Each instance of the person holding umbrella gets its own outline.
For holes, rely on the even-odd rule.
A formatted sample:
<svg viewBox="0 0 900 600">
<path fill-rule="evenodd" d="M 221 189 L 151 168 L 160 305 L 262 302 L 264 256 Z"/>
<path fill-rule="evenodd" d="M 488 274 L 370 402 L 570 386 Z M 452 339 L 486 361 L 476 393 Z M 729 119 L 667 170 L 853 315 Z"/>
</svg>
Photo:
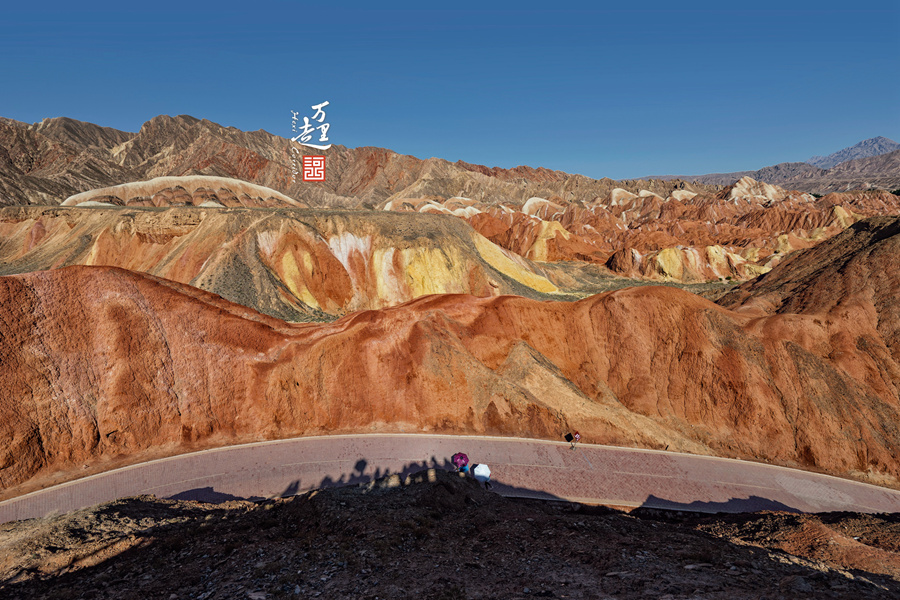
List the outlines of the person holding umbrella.
<svg viewBox="0 0 900 600">
<path fill-rule="evenodd" d="M 471 471 L 476 480 L 484 483 L 486 489 L 491 490 L 492 486 L 490 482 L 490 470 L 487 464 L 475 464 Z M 456 472 L 469 473 L 468 458 L 466 454 L 459 452 L 451 456 L 451 461 L 456 468 Z"/>
<path fill-rule="evenodd" d="M 490 482 L 490 477 L 491 473 L 488 465 L 484 464 L 475 464 L 472 471 L 474 477 L 479 481 L 484 482 L 486 490 L 490 490 L 492 486 Z"/>
<path fill-rule="evenodd" d="M 451 461 L 455 466 L 457 472 L 467 473 L 469 471 L 468 462 L 468 458 L 466 454 L 459 452 L 451 456 Z"/>
</svg>

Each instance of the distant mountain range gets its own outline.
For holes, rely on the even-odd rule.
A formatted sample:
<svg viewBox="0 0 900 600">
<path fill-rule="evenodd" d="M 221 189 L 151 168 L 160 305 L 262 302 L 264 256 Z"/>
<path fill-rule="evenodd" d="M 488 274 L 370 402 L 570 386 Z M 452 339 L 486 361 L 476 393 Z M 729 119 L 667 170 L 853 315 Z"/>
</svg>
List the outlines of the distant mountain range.
<svg viewBox="0 0 900 600">
<path fill-rule="evenodd" d="M 834 166 L 847 161 L 863 158 L 875 157 L 890 153 L 900 149 L 900 144 L 884 137 L 878 137 L 865 140 L 855 145 L 841 150 L 825 157 L 819 156 L 815 156 L 804 162 L 822 169 L 829 169 Z"/>
<path fill-rule="evenodd" d="M 543 168 L 521 167 L 504 169 L 436 158 L 422 159 L 375 147 L 348 148 L 337 145 L 323 152 L 293 144 L 286 138 L 263 131 L 246 132 L 192 117 L 160 115 L 146 122 L 136 134 L 62 117 L 29 124 L 0 117 L 0 205 L 57 205 L 73 195 L 90 190 L 165 176 L 203 175 L 238 179 L 271 188 L 312 207 L 382 207 L 392 200 L 411 198 L 443 200 L 461 196 L 491 205 L 499 203 L 522 205 L 532 196 L 563 201 L 591 202 L 607 197 L 616 187 L 636 194 L 647 190 L 664 198 L 676 190 L 713 194 L 745 176 L 789 189 L 820 193 L 873 188 L 888 190 L 900 189 L 900 150 L 842 162 L 826 170 L 806 163 L 784 163 L 759 170 L 681 178 L 673 176 L 634 180 L 596 179 Z M 296 153 L 327 155 L 327 181 L 309 184 L 292 175 Z M 884 138 L 876 138 L 837 153 L 826 159 L 877 152 L 898 144 Z"/>
<path fill-rule="evenodd" d="M 894 190 L 900 188 L 900 144 L 882 136 L 866 140 L 825 157 L 815 156 L 804 162 L 793 162 L 781 163 L 754 171 L 746 171 L 700 175 L 651 176 L 647 179 L 680 180 L 707 185 L 728 185 L 741 178 L 747 176 L 759 181 L 805 192 L 822 194 L 857 189 L 871 189 Z"/>
<path fill-rule="evenodd" d="M 292 144 L 290 140 L 261 130 L 249 132 L 184 115 L 173 117 L 162 114 L 146 122 L 136 134 L 65 118 L 52 118 L 32 125 L 0 117 L 0 205 L 58 205 L 72 195 L 91 190 L 159 177 L 197 175 L 233 178 L 265 186 L 313 207 L 381 207 L 393 199 L 418 198 L 447 199 L 458 195 L 490 204 L 503 202 L 522 205 L 532 196 L 589 202 L 605 197 L 618 187 L 635 193 L 645 189 L 665 197 L 675 189 L 714 193 L 720 188 L 677 181 L 616 181 L 607 178 L 595 179 L 542 168 L 520 167 L 504 169 L 435 158 L 422 159 L 375 147 L 347 148 L 336 144 L 324 152 Z M 327 157 L 326 182 L 307 183 L 292 175 L 297 154 L 323 154 Z"/>
</svg>

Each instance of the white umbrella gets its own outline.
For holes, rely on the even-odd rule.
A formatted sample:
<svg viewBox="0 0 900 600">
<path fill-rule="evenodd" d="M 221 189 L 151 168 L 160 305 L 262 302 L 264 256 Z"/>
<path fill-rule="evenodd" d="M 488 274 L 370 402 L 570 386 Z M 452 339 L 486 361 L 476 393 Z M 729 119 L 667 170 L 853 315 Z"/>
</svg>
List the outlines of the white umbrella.
<svg viewBox="0 0 900 600">
<path fill-rule="evenodd" d="M 485 464 L 479 464 L 475 466 L 472 472 L 474 477 L 478 480 L 482 482 L 490 482 L 490 471 L 489 467 Z"/>
</svg>

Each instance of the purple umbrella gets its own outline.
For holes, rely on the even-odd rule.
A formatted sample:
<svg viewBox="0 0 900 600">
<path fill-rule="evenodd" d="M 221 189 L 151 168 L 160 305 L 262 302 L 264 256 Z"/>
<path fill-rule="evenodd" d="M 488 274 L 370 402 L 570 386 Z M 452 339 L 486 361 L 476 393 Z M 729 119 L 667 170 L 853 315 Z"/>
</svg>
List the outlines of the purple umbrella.
<svg viewBox="0 0 900 600">
<path fill-rule="evenodd" d="M 466 454 L 460 452 L 453 455 L 451 458 L 452 463 L 459 469 L 465 467 L 468 463 L 468 458 Z"/>
</svg>

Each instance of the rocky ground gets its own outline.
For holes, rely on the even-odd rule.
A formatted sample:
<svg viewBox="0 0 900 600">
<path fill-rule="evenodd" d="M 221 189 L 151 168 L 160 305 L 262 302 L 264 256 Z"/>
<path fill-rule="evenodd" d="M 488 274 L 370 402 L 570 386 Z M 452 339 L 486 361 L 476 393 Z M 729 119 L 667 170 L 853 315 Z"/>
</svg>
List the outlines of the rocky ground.
<svg viewBox="0 0 900 600">
<path fill-rule="evenodd" d="M 259 503 L 233 501 L 216 505 L 143 497 L 126 499 L 58 517 L 0 525 L 0 598 L 272 599 L 277 598 L 618 598 L 703 599 L 773 598 L 884 598 L 900 596 L 900 515 L 758 513 L 717 516 L 638 510 L 629 513 L 603 507 L 506 499 L 482 488 L 477 482 L 442 471 L 424 471 L 402 482 L 395 476 L 360 486 L 325 490 Z"/>
</svg>

